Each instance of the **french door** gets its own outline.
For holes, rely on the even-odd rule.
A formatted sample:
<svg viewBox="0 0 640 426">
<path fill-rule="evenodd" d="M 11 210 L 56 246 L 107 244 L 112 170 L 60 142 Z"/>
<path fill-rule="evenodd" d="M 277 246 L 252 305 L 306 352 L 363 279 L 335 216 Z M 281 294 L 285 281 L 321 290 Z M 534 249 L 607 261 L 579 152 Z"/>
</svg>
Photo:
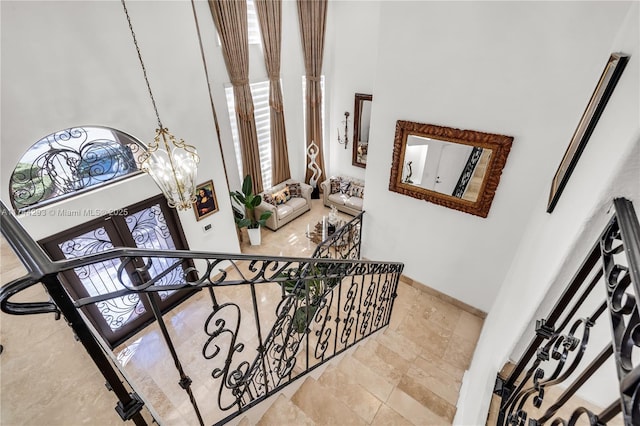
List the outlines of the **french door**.
<svg viewBox="0 0 640 426">
<path fill-rule="evenodd" d="M 54 260 L 68 259 L 101 252 L 116 247 L 134 247 L 148 249 L 188 249 L 177 214 L 167 206 L 164 197 L 158 196 L 50 237 L 40 243 Z M 139 268 L 145 265 L 148 259 L 137 258 L 125 267 L 125 273 L 119 275 L 120 259 L 115 259 L 90 265 L 65 272 L 61 280 L 71 295 L 76 298 L 96 296 L 123 289 L 128 286 L 154 278 L 164 272 L 176 259 L 152 259 L 147 268 Z M 151 307 L 146 295 L 129 294 L 129 295 L 87 305 L 83 310 L 93 324 L 112 349 L 132 336 L 154 320 Z M 194 293 L 169 290 L 151 294 L 164 313 Z M 185 282 L 184 271 L 192 265 L 187 261 L 159 280 L 156 285 L 165 285 Z"/>
</svg>

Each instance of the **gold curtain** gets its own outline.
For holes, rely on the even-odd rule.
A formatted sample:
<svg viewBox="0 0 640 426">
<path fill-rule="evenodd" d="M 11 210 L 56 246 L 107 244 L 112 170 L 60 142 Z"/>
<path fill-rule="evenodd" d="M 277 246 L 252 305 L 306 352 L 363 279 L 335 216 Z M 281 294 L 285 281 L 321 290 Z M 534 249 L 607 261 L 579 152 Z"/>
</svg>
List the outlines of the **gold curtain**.
<svg viewBox="0 0 640 426">
<path fill-rule="evenodd" d="M 290 178 L 290 171 L 283 106 L 282 91 L 280 81 L 281 43 L 282 0 L 254 0 L 261 32 L 265 63 L 270 83 L 269 101 L 270 107 L 271 141 L 272 163 L 272 184 L 276 185 Z"/>
<path fill-rule="evenodd" d="M 244 175 L 251 175 L 254 193 L 262 192 L 263 188 L 259 153 L 255 123 L 253 102 L 248 79 L 249 60 L 248 53 L 247 6 L 245 1 L 209 0 L 210 9 L 221 41 L 223 55 L 228 73 L 233 87 Z"/>
<path fill-rule="evenodd" d="M 326 30 L 327 0 L 297 0 L 305 66 L 306 80 L 306 142 L 307 150 L 313 141 L 317 146 L 317 153 L 316 162 L 320 170 L 320 176 L 318 180 L 318 184 L 324 179 L 325 173 L 323 155 L 322 122 L 322 96 L 320 80 L 322 68 L 325 28 Z M 305 181 L 309 182 L 314 172 L 307 167 Z M 310 158 L 307 154 L 307 164 Z"/>
</svg>

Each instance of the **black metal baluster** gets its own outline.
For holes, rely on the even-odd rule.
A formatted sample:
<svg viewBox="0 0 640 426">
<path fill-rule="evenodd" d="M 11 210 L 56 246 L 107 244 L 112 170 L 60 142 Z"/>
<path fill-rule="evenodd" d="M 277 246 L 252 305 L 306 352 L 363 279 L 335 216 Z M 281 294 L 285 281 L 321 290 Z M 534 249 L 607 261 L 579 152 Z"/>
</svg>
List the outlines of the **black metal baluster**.
<svg viewBox="0 0 640 426">
<path fill-rule="evenodd" d="M 310 306 L 309 285 L 308 274 L 304 281 L 305 287 L 305 340 L 305 347 L 306 355 L 305 353 L 306 365 L 306 370 L 309 370 L 310 363 L 309 346 L 309 314 Z M 316 264 L 314 262 L 311 274 L 315 276 L 315 268 Z"/>
<path fill-rule="evenodd" d="M 56 276 L 50 275 L 43 278 L 42 281 L 49 294 L 59 308 L 76 335 L 106 380 L 109 388 L 117 397 L 119 401 L 116 407 L 116 411 L 124 421 L 133 420 L 136 425 L 147 425 L 140 412 L 144 404 L 136 393 L 128 393 L 107 357 L 77 310 Z"/>
<path fill-rule="evenodd" d="M 339 327 L 341 319 L 340 317 L 341 307 L 341 303 L 343 287 L 343 281 L 344 277 L 341 277 L 339 283 L 337 287 L 338 294 L 336 310 L 335 325 L 334 348 L 334 357 L 338 350 L 338 341 Z"/>
<path fill-rule="evenodd" d="M 259 343 L 257 350 L 259 354 L 261 361 L 264 378 L 265 394 L 268 394 L 269 390 L 269 382 L 267 372 L 266 363 L 265 356 L 266 358 L 265 347 L 263 341 L 261 328 L 258 308 L 256 296 L 255 285 L 253 283 L 250 285 L 252 301 L 254 312 L 254 318 L 256 326 Z"/>
<path fill-rule="evenodd" d="M 388 309 L 387 313 L 386 324 L 387 326 L 390 322 L 390 320 L 394 304 L 398 294 L 397 295 L 399 285 L 400 277 L 400 273 L 395 273 L 393 279 L 393 285 L 392 290 L 390 294 L 390 297 Z"/>
<path fill-rule="evenodd" d="M 145 293 L 147 299 L 151 306 L 166 344 L 169 350 L 180 377 L 179 386 L 184 389 L 188 396 L 198 419 L 200 425 L 203 426 L 204 424 L 201 414 L 191 388 L 192 381 L 185 373 L 165 324 L 163 318 L 161 311 L 157 303 L 155 294 Z"/>
<path fill-rule="evenodd" d="M 358 304 L 356 314 L 356 320 L 354 338 L 352 344 L 354 344 L 360 340 L 357 337 L 358 332 L 360 324 L 360 320 L 362 311 L 362 299 L 363 297 L 365 280 L 361 280 L 360 285 L 360 291 Z M 370 278 L 373 280 L 373 277 Z"/>
</svg>

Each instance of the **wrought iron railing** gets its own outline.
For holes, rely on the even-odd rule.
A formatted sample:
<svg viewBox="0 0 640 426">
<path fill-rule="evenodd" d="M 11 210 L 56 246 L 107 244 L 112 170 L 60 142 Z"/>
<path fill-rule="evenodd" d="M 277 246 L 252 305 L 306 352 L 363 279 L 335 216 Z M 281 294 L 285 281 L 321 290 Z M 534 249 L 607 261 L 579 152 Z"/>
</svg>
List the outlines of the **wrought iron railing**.
<svg viewBox="0 0 640 426">
<path fill-rule="evenodd" d="M 352 259 L 360 259 L 361 241 L 361 232 L 364 212 L 361 213 L 345 224 L 337 229 L 324 240 L 320 242 L 313 253 L 312 257 L 317 258 Z"/>
<path fill-rule="evenodd" d="M 55 312 L 64 315 L 102 373 L 119 400 L 117 410 L 123 420 L 133 419 L 136 424 L 146 424 L 140 412 L 145 402 L 140 396 L 155 392 L 145 387 L 155 380 L 135 380 L 141 373 L 128 371 L 123 376 L 132 377 L 129 390 L 121 382 L 116 370 L 128 368 L 118 362 L 113 362 L 80 311 L 90 305 L 133 294 L 146 299 L 151 307 L 164 343 L 163 353 L 170 357 L 175 367 L 175 378 L 183 392 L 184 405 L 177 402 L 154 409 L 165 420 L 180 411 L 180 423 L 197 424 L 224 424 L 388 324 L 403 264 L 399 263 L 364 261 L 357 259 L 295 258 L 221 254 L 189 251 L 167 251 L 121 248 L 53 263 L 2 204 L 2 232 L 28 270 L 29 274 L 0 288 L 0 307 L 6 313 L 19 315 Z M 142 278 L 136 282 L 124 281 L 122 290 L 89 297 L 71 298 L 59 281 L 60 273 L 104 261 L 117 262 L 119 271 L 135 269 Z M 195 336 L 176 332 L 163 316 L 158 305 L 158 293 L 170 291 L 192 291 L 198 288 L 205 291 L 193 297 L 200 304 L 188 309 L 191 301 L 178 306 L 171 313 L 187 308 L 186 313 L 198 312 L 200 333 Z M 13 296 L 38 283 L 43 283 L 53 300 L 45 302 L 13 302 Z M 347 234 L 338 234 L 322 243 L 331 252 L 331 242 L 350 235 L 349 247 L 357 244 L 359 254 L 361 220 L 360 216 L 345 226 Z M 165 272 L 150 279 L 144 270 L 159 257 L 169 266 Z M 178 268 L 184 269 L 181 282 L 167 283 L 162 279 Z M 190 414 L 184 415 L 184 406 L 191 406 Z M 164 368 L 161 375 L 172 374 Z M 320 247 L 316 253 L 326 253 Z"/>
<path fill-rule="evenodd" d="M 632 204 L 626 199 L 614 199 L 615 212 L 602 234 L 546 318 L 536 321 L 536 333 L 508 378 L 498 376 L 495 391 L 501 398 L 498 425 L 572 425 L 582 421 L 592 425 L 603 425 L 620 416 L 626 425 L 640 425 L 640 366 L 637 355 L 640 344 L 640 322 L 638 300 L 640 296 L 640 226 Z M 618 375 L 619 395 L 599 395 L 612 399 L 595 411 L 573 397 L 580 395 L 586 382 L 590 380 L 602 380 L 598 375 L 607 370 L 605 364 L 613 356 Z M 605 339 L 594 339 L 594 328 L 598 322 L 610 330 Z M 552 389 L 557 389 L 557 396 L 550 397 Z"/>
</svg>

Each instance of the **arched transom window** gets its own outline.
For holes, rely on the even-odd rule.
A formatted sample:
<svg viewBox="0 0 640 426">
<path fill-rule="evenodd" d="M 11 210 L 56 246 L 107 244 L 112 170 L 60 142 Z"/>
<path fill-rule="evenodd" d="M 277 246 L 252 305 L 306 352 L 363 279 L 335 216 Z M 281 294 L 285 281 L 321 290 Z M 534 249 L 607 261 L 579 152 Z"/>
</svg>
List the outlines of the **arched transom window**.
<svg viewBox="0 0 640 426">
<path fill-rule="evenodd" d="M 19 212 L 44 205 L 64 197 L 98 187 L 121 179 L 128 175 L 139 172 L 139 156 L 146 150 L 146 146 L 135 138 L 121 131 L 105 127 L 93 126 L 68 128 L 51 134 L 36 142 L 23 156 L 15 168 L 10 180 L 10 194 L 14 209 Z"/>
</svg>

